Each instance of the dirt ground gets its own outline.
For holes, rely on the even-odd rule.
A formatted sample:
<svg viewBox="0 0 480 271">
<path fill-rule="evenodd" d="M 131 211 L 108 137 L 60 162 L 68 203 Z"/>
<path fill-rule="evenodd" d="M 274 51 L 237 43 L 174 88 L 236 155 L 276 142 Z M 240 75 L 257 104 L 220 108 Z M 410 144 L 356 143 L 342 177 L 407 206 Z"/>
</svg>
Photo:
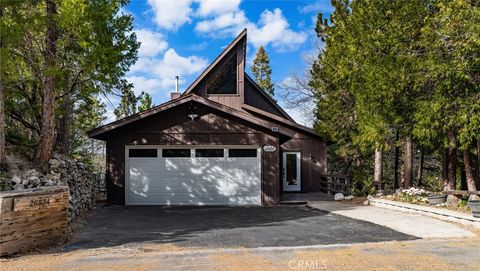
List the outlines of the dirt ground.
<svg viewBox="0 0 480 271">
<path fill-rule="evenodd" d="M 480 236 L 475 238 L 439 240 L 440 239 L 427 239 L 411 241 L 398 241 L 344 245 L 331 245 L 307 247 L 242 248 L 224 249 L 196 249 L 179 247 L 169 244 L 142 244 L 127 247 L 123 246 L 104 248 L 87 249 L 56 253 L 42 253 L 14 258 L 0 260 L 0 271 L 41 270 L 113 270 L 117 271 L 128 270 L 267 270 L 480 270 Z"/>
</svg>

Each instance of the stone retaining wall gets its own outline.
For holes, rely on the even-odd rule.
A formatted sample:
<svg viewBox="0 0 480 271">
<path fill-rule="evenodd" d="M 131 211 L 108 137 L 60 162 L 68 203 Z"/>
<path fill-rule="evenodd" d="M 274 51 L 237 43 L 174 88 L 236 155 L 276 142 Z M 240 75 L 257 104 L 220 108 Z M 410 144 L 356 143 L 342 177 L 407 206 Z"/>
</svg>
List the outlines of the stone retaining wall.
<svg viewBox="0 0 480 271">
<path fill-rule="evenodd" d="M 50 171 L 46 174 L 41 173 L 39 170 L 33 169 L 16 172 L 9 181 L 4 179 L 2 181 L 15 190 L 20 190 L 41 187 L 47 187 L 61 185 L 68 186 L 70 192 L 69 199 L 68 219 L 69 223 L 73 222 L 77 217 L 90 212 L 95 206 L 95 199 L 97 192 L 97 188 L 95 176 L 92 170 L 86 164 L 71 159 L 65 156 L 58 155 L 54 155 L 50 162 Z"/>
</svg>

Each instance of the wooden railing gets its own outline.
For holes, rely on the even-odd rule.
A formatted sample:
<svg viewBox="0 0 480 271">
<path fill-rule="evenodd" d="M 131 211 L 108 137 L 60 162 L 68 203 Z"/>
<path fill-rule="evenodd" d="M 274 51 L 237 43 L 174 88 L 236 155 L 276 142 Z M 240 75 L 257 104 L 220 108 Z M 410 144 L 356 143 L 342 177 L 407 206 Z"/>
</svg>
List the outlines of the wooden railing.
<svg viewBox="0 0 480 271">
<path fill-rule="evenodd" d="M 322 191 L 322 192 L 330 194 L 342 193 L 345 195 L 351 195 L 352 189 L 351 178 L 352 177 L 348 175 L 334 174 L 328 174 L 326 175 L 321 175 L 320 178 L 320 187 Z"/>
</svg>

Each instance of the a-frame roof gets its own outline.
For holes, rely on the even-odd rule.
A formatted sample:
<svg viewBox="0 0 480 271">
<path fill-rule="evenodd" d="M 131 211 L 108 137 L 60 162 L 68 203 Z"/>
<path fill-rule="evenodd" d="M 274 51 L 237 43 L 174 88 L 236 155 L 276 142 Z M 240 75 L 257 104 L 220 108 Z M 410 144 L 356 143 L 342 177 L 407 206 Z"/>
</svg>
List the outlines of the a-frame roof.
<svg viewBox="0 0 480 271">
<path fill-rule="evenodd" d="M 217 57 L 200 75 L 185 91 L 182 95 L 186 95 L 190 93 L 205 77 L 206 75 L 210 73 L 215 66 L 217 66 L 230 51 L 235 48 L 237 44 L 241 41 L 246 42 L 247 30 L 248 29 L 244 29 Z M 245 60 L 244 63 L 246 62 Z"/>
<path fill-rule="evenodd" d="M 247 33 L 247 29 L 244 29 L 217 57 L 196 79 L 185 91 L 182 95 L 187 95 L 218 65 L 229 53 L 232 50 L 241 42 L 246 42 Z M 284 117 L 293 122 L 296 121 L 278 105 L 254 80 L 245 72 L 244 76 L 264 98 L 280 112 Z M 246 60 L 244 59 L 243 63 L 245 66 Z"/>
<path fill-rule="evenodd" d="M 269 113 L 261 109 L 245 104 L 241 105 L 243 110 L 236 109 L 211 100 L 205 97 L 196 94 L 192 91 L 225 57 L 232 50 L 241 42 L 246 43 L 247 30 L 245 28 L 222 52 L 201 74 L 185 91 L 180 97 L 149 109 L 124 118 L 102 126 L 92 130 L 87 133 L 90 138 L 103 139 L 103 134 L 133 122 L 147 117 L 192 100 L 213 108 L 243 119 L 257 125 L 270 129 L 274 126 L 281 126 L 280 130 L 282 134 L 292 137 L 295 133 L 294 130 L 299 130 L 318 137 L 314 130 L 297 123 L 249 76 L 245 73 L 245 80 L 249 81 L 259 93 L 281 113 L 286 119 Z M 247 46 L 243 46 L 244 50 Z"/>
</svg>

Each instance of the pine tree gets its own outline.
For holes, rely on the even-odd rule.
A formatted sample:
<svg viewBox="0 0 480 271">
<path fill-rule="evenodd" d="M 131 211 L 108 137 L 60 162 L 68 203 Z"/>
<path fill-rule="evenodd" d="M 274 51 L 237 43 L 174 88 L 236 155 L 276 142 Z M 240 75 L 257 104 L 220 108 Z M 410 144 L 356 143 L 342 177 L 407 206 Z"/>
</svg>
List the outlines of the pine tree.
<svg viewBox="0 0 480 271">
<path fill-rule="evenodd" d="M 152 98 L 150 94 L 142 91 L 141 95 L 138 98 L 139 103 L 138 108 L 138 110 L 139 112 L 152 108 L 154 105 L 152 101 Z"/>
<path fill-rule="evenodd" d="M 122 94 L 121 95 L 121 99 L 120 103 L 118 107 L 114 109 L 114 115 L 115 115 L 117 119 L 119 119 L 135 114 L 137 111 L 137 103 L 139 98 L 135 96 L 134 92 L 133 91 L 133 84 L 129 83 L 125 80 L 124 81 L 123 79 L 118 87 Z"/>
<path fill-rule="evenodd" d="M 253 61 L 253 65 L 251 66 L 251 70 L 254 75 L 256 81 L 258 85 L 272 97 L 274 96 L 274 86 L 271 80 L 271 72 L 272 72 L 268 55 L 262 45 L 258 50 L 255 57 Z"/>
</svg>

